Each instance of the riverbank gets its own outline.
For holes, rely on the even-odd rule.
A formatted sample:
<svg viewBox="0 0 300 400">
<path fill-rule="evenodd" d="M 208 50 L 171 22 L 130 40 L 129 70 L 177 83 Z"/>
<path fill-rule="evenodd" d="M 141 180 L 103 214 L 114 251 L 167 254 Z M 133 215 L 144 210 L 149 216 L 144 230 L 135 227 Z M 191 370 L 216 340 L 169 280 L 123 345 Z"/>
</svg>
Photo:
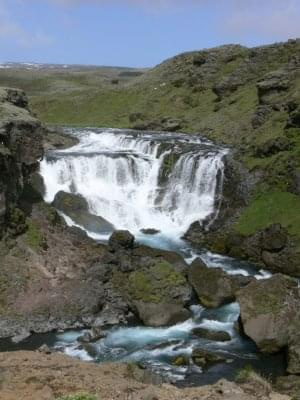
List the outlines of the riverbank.
<svg viewBox="0 0 300 400">
<path fill-rule="evenodd" d="M 61 399 L 66 395 L 75 395 L 72 399 L 76 400 L 75 394 L 88 394 L 96 400 L 192 400 L 200 399 L 221 400 L 256 400 L 264 398 L 266 400 L 290 400 L 290 396 L 280 395 L 273 391 L 268 383 L 254 374 L 248 376 L 240 386 L 223 380 L 212 386 L 205 386 L 200 388 L 178 389 L 173 386 L 164 384 L 154 385 L 150 383 L 151 379 L 144 371 L 130 365 L 120 364 L 108 364 L 98 365 L 91 363 L 86 363 L 58 354 L 45 354 L 38 352 L 21 351 L 9 353 L 0 353 L 1 384 L 0 395 L 0 400 L 52 400 Z"/>
</svg>

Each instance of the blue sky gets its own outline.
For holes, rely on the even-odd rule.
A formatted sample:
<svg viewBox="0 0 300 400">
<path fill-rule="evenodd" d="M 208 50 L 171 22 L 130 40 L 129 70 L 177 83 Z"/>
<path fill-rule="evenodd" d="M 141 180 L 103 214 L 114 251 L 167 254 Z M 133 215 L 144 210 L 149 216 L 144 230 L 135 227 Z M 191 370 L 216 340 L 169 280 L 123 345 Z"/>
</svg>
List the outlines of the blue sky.
<svg viewBox="0 0 300 400">
<path fill-rule="evenodd" d="M 228 43 L 240 43 L 244 45 L 251 46 L 300 37 L 300 0 L 0 0 L 0 61 L 50 62 L 68 64 L 72 63 L 106 65 L 139 66 L 153 66 L 165 59 L 184 51 L 206 48 Z"/>
</svg>

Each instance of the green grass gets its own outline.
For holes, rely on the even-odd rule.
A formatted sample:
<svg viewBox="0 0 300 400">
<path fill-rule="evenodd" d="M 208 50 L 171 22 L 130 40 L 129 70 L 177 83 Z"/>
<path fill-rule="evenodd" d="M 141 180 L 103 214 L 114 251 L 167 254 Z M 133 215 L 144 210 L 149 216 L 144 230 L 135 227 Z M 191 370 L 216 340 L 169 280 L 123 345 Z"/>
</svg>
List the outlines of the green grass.
<svg viewBox="0 0 300 400">
<path fill-rule="evenodd" d="M 255 372 L 253 368 L 249 363 L 242 368 L 238 370 L 235 377 L 235 381 L 238 383 L 243 383 L 247 382 L 253 373 Z"/>
<path fill-rule="evenodd" d="M 273 223 L 279 223 L 286 228 L 291 235 L 295 235 L 300 238 L 300 197 L 288 192 L 273 191 L 261 194 L 259 197 L 255 198 L 245 210 L 235 227 L 236 231 L 241 234 L 247 236 L 253 234 L 259 230 L 266 228 L 269 225 Z"/>
<path fill-rule="evenodd" d="M 26 232 L 26 241 L 29 246 L 36 250 L 41 249 L 44 243 L 44 239 L 41 231 L 37 224 L 30 220 L 28 220 L 27 223 L 28 228 Z"/>
</svg>

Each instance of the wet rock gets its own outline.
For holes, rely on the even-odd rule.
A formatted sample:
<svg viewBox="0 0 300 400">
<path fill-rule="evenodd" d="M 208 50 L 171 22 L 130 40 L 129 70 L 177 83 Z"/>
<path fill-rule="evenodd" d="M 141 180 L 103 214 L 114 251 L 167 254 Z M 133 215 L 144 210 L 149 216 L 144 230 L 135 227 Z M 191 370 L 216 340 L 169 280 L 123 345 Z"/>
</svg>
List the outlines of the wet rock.
<svg viewBox="0 0 300 400">
<path fill-rule="evenodd" d="M 160 231 L 156 229 L 150 228 L 146 228 L 148 229 L 141 229 L 141 232 L 148 235 L 155 235 L 159 233 Z"/>
<path fill-rule="evenodd" d="M 88 343 L 92 341 L 92 336 L 90 332 L 86 332 L 81 336 L 79 336 L 77 340 L 80 342 L 84 343 Z"/>
<path fill-rule="evenodd" d="M 225 331 L 216 331 L 204 328 L 196 328 L 191 332 L 195 335 L 200 337 L 201 338 L 213 341 L 225 342 L 231 340 L 231 337 L 229 333 Z"/>
<path fill-rule="evenodd" d="M 300 296 L 297 281 L 291 278 L 278 274 L 267 280 L 258 281 L 254 281 L 237 293 L 237 300 L 239 303 L 241 311 L 241 320 L 245 334 L 253 340 L 261 351 L 270 353 L 278 351 L 289 344 L 289 328 L 297 322 L 296 314 L 300 306 Z"/>
<path fill-rule="evenodd" d="M 102 328 L 94 326 L 93 326 L 91 330 L 92 341 L 96 341 L 105 337 L 106 337 L 106 335 L 103 331 Z"/>
<path fill-rule="evenodd" d="M 180 356 L 176 358 L 172 361 L 172 365 L 177 366 L 185 366 L 189 364 L 189 360 L 184 357 L 185 356 Z"/>
<path fill-rule="evenodd" d="M 88 205 L 87 201 L 80 195 L 76 194 L 68 193 L 61 191 L 56 194 L 56 195 L 52 204 L 55 207 L 71 218 L 76 223 L 82 226 L 86 229 L 92 232 L 103 233 L 108 233 L 113 232 L 114 228 L 113 225 L 100 216 L 96 216 L 89 212 Z"/>
<path fill-rule="evenodd" d="M 191 265 L 188 271 L 188 280 L 195 290 L 201 303 L 206 307 L 211 308 L 216 308 L 226 303 L 234 301 L 236 292 L 239 288 L 249 283 L 252 278 L 240 276 L 231 276 L 226 273 L 220 268 L 208 268 L 202 260 L 198 258 Z"/>
<path fill-rule="evenodd" d="M 135 237 L 128 231 L 126 230 L 118 230 L 114 232 L 113 233 L 109 239 L 109 245 L 112 249 L 117 250 L 121 248 L 128 249 L 132 249 L 134 246 Z"/>
<path fill-rule="evenodd" d="M 102 327 L 97 326 L 99 327 L 94 326 L 90 331 L 84 332 L 84 334 L 77 339 L 79 342 L 84 343 L 88 343 L 95 342 L 105 337 L 107 335 L 103 333 Z"/>
<path fill-rule="evenodd" d="M 192 315 L 187 309 L 183 308 L 182 304 L 171 303 L 167 303 L 166 301 L 155 303 L 146 302 L 142 301 L 134 301 L 134 306 L 136 307 L 138 314 L 140 318 L 146 326 L 160 327 L 161 326 L 170 326 L 185 321 Z"/>
<path fill-rule="evenodd" d="M 192 359 L 195 364 L 203 368 L 209 366 L 209 365 L 218 363 L 226 361 L 226 358 L 221 355 L 217 354 L 205 349 L 202 349 L 198 348 L 200 349 L 194 349 L 192 353 Z"/>
<path fill-rule="evenodd" d="M 64 128 L 55 126 L 56 127 L 47 127 L 43 135 L 43 141 L 45 153 L 46 152 L 50 150 L 62 149 L 66 149 L 71 147 L 74 146 L 79 143 L 79 139 L 75 137 L 68 133 Z"/>
</svg>

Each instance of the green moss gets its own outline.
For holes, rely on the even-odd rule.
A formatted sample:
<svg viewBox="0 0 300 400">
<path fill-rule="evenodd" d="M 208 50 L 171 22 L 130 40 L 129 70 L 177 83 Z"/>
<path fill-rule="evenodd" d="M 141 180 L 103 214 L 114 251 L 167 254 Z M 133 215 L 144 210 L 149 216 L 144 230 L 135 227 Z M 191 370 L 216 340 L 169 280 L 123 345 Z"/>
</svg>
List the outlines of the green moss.
<svg viewBox="0 0 300 400">
<path fill-rule="evenodd" d="M 264 193 L 253 200 L 243 213 L 237 223 L 235 229 L 238 233 L 247 236 L 253 234 L 259 230 L 266 228 L 269 225 L 273 223 L 279 223 L 286 228 L 291 235 L 295 235 L 300 238 L 300 200 L 299 196 L 286 192 L 272 191 L 270 192 Z"/>
<path fill-rule="evenodd" d="M 152 267 L 151 271 L 157 280 L 162 282 L 165 286 L 178 286 L 185 283 L 185 279 L 182 274 L 176 271 L 172 265 L 165 261 L 163 261 L 156 264 Z"/>
<path fill-rule="evenodd" d="M 171 264 L 165 261 L 162 261 L 146 269 L 146 268 L 130 273 L 128 277 L 125 278 L 123 273 L 115 272 L 113 280 L 114 284 L 129 296 L 133 300 L 141 300 L 145 302 L 158 303 L 163 301 L 163 299 L 168 297 L 170 289 L 186 283 L 184 276 L 180 273 L 174 270 Z"/>
<path fill-rule="evenodd" d="M 26 232 L 26 241 L 29 246 L 36 250 L 38 250 L 43 247 L 44 243 L 44 238 L 42 233 L 38 225 L 32 221 L 28 219 L 27 224 L 28 228 Z"/>
<path fill-rule="evenodd" d="M 131 274 L 129 278 L 129 292 L 132 298 L 136 300 L 143 300 L 149 302 L 159 303 L 161 300 L 161 295 L 154 293 L 154 289 L 150 277 L 144 272 L 138 271 Z"/>
</svg>

